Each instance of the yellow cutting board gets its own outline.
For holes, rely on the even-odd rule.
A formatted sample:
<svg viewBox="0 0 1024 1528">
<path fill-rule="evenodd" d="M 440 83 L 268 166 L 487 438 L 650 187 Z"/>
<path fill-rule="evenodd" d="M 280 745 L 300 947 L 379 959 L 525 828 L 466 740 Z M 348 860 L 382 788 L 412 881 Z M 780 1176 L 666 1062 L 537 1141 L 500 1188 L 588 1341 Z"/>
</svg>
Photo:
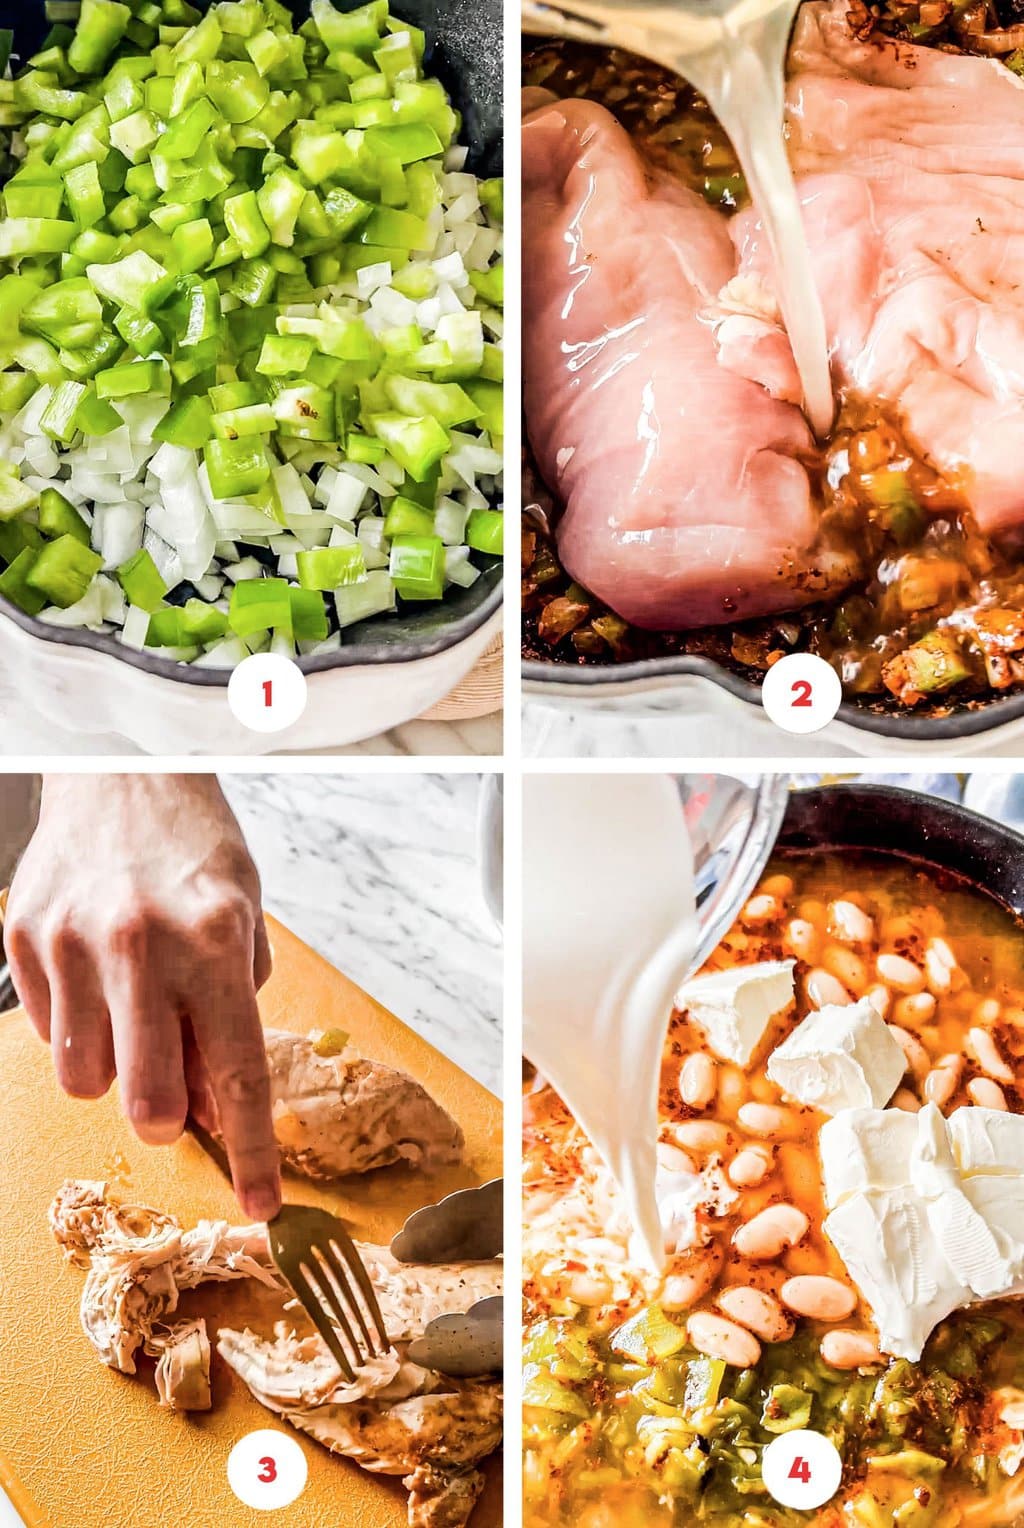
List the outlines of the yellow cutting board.
<svg viewBox="0 0 1024 1528">
<path fill-rule="evenodd" d="M 204 1217 L 239 1221 L 240 1212 L 227 1183 L 190 1138 L 168 1148 L 148 1148 L 136 1139 L 120 1115 L 115 1088 L 100 1102 L 71 1101 L 56 1087 L 47 1050 L 19 1011 L 0 1020 L 0 1480 L 30 1528 L 399 1528 L 406 1520 L 406 1494 L 400 1484 L 331 1454 L 262 1407 L 216 1353 L 213 1360 L 213 1409 L 179 1416 L 158 1405 L 148 1359 L 133 1378 L 103 1367 L 80 1328 L 78 1310 L 84 1272 L 64 1263 L 47 1224 L 47 1206 L 64 1178 L 112 1178 L 127 1166 L 122 1196 L 174 1213 L 187 1226 Z M 314 1026 L 345 1028 L 363 1054 L 410 1072 L 461 1123 L 467 1137 L 466 1165 L 431 1178 L 398 1167 L 346 1180 L 340 1189 L 320 1190 L 304 1178 L 286 1176 L 285 1198 L 323 1204 L 341 1215 L 360 1239 L 387 1243 L 411 1211 L 454 1190 L 502 1174 L 500 1102 L 279 924 L 269 922 L 275 970 L 259 1001 L 265 1025 L 303 1032 Z M 288 1433 L 302 1446 L 309 1466 L 308 1485 L 293 1506 L 269 1512 L 244 1507 L 228 1486 L 225 1462 L 234 1443 L 252 1430 L 271 1427 Z M 182 1312 L 206 1315 L 212 1336 L 218 1324 L 270 1333 L 276 1304 L 256 1284 L 210 1285 L 182 1298 Z M 500 1464 L 494 1459 L 471 1528 L 494 1528 L 502 1522 Z"/>
</svg>

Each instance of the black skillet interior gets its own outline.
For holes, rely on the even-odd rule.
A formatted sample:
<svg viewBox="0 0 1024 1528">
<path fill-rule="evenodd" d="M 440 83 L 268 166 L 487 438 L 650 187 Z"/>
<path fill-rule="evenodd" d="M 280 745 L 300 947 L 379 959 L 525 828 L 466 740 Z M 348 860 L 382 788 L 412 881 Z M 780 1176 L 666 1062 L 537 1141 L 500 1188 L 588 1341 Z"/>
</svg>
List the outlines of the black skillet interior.
<svg viewBox="0 0 1024 1528">
<path fill-rule="evenodd" d="M 422 28 L 427 36 L 426 69 L 441 79 L 464 120 L 460 139 L 469 149 L 467 169 L 485 176 L 501 174 L 503 150 L 502 117 L 502 73 L 503 41 L 501 0 L 391 0 L 394 14 Z M 340 651 L 297 661 L 306 673 L 333 668 L 412 661 L 446 650 L 472 634 L 501 606 L 502 559 L 481 556 L 482 575 L 471 588 L 451 591 L 442 603 L 406 608 L 396 616 L 377 617 L 351 628 Z M 92 648 L 138 668 L 202 688 L 226 685 L 227 671 L 189 667 L 158 656 L 156 649 L 135 650 L 104 634 L 85 630 L 58 628 L 36 620 L 0 598 L 0 612 L 24 630 L 41 639 L 62 645 Z M 17 60 L 25 60 L 39 48 L 49 29 L 42 0 L 0 0 L 0 28 L 12 29 Z M 308 16 L 308 0 L 291 0 L 290 7 L 299 19 Z M 333 0 L 339 10 L 354 10 L 360 0 Z"/>
<path fill-rule="evenodd" d="M 883 785 L 851 784 L 800 790 L 792 793 L 775 848 L 786 853 L 804 853 L 827 850 L 859 850 L 896 856 L 953 874 L 995 900 L 1019 918 L 1024 916 L 1024 836 L 958 805 L 909 790 Z"/>
</svg>

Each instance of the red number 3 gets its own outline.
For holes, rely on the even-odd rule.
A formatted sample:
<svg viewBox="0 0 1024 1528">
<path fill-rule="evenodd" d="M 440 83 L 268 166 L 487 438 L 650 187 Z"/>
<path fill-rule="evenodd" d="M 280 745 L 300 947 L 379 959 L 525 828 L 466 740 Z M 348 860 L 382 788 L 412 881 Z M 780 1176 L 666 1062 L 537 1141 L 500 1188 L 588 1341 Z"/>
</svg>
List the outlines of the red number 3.
<svg viewBox="0 0 1024 1528">
<path fill-rule="evenodd" d="M 793 1461 L 789 1473 L 789 1478 L 799 1480 L 805 1484 L 809 1484 L 811 1477 L 811 1472 L 809 1464 L 803 1457 L 797 1456 Z"/>
<path fill-rule="evenodd" d="M 276 1464 L 274 1459 L 269 1456 L 260 1459 L 259 1463 L 262 1467 L 262 1471 L 257 1477 L 260 1482 L 265 1483 L 270 1483 L 276 1480 L 277 1476 Z"/>
<path fill-rule="evenodd" d="M 806 680 L 795 681 L 792 687 L 793 698 L 792 707 L 812 707 L 812 685 Z"/>
</svg>

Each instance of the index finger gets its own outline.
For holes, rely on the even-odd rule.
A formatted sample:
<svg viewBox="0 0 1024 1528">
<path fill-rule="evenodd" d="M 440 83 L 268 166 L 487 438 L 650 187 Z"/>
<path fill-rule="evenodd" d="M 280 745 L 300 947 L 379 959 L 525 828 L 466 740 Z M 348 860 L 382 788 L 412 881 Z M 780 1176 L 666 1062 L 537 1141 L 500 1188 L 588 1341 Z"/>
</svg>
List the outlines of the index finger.
<svg viewBox="0 0 1024 1528">
<path fill-rule="evenodd" d="M 247 967 L 229 958 L 209 972 L 202 994 L 188 1003 L 194 1039 L 204 1059 L 239 1202 L 253 1219 L 266 1222 L 276 1214 L 281 1204 L 279 1150 L 273 1131 L 268 1063 L 256 1001 L 251 960 Z"/>
</svg>

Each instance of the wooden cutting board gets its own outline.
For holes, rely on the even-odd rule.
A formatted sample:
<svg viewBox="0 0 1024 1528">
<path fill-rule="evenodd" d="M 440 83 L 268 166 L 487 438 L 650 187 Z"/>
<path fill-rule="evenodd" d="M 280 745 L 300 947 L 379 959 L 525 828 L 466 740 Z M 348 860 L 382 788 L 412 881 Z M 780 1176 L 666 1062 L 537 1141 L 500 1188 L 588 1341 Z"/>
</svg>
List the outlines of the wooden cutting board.
<svg viewBox="0 0 1024 1528">
<path fill-rule="evenodd" d="M 100 1102 L 71 1101 L 55 1085 L 49 1055 L 20 1011 L 0 1018 L 0 1118 L 3 1128 L 0 1211 L 0 1480 L 30 1528 L 400 1528 L 406 1521 L 406 1493 L 397 1481 L 369 1474 L 293 1430 L 253 1399 L 239 1378 L 214 1354 L 212 1411 L 179 1416 L 158 1405 L 148 1359 L 133 1378 L 103 1367 L 80 1328 L 78 1308 L 84 1273 L 63 1262 L 47 1223 L 47 1206 L 65 1177 L 113 1179 L 124 1170 L 123 1196 L 174 1213 L 186 1226 L 203 1217 L 239 1221 L 240 1212 L 227 1183 L 190 1138 L 170 1148 L 148 1148 L 136 1139 L 120 1116 L 115 1089 Z M 501 1103 L 280 925 L 270 922 L 275 971 L 259 1000 L 265 1025 L 303 1032 L 314 1026 L 345 1028 L 363 1054 L 410 1072 L 461 1123 L 467 1138 L 466 1165 L 431 1178 L 398 1167 L 346 1180 L 340 1189 L 319 1190 L 306 1179 L 286 1176 L 285 1197 L 323 1204 L 343 1216 L 359 1239 L 387 1243 L 411 1211 L 456 1189 L 501 1175 Z M 307 1455 L 307 1488 L 292 1506 L 267 1513 L 244 1507 L 228 1486 L 225 1463 L 233 1443 L 251 1431 L 267 1427 L 290 1433 Z M 276 1304 L 257 1285 L 210 1285 L 182 1298 L 182 1312 L 205 1315 L 213 1338 L 217 1324 L 271 1333 Z M 502 1518 L 500 1464 L 494 1459 L 471 1528 L 497 1528 Z"/>
</svg>

